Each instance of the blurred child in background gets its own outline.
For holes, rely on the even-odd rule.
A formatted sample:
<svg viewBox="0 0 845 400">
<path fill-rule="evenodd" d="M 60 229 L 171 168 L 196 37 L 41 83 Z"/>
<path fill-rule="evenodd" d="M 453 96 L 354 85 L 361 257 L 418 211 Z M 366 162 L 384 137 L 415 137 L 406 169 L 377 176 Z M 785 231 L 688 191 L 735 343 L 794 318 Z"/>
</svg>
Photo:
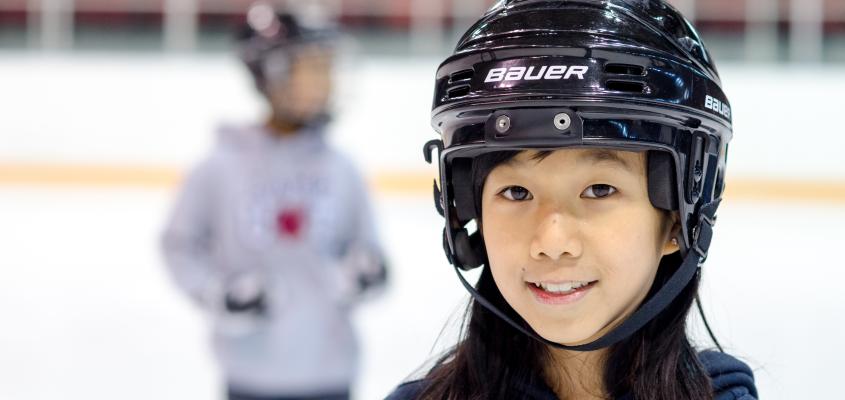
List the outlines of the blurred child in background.
<svg viewBox="0 0 845 400">
<path fill-rule="evenodd" d="M 250 7 L 246 23 L 238 35 L 239 52 L 271 110 L 267 120 L 253 126 L 221 128 L 215 149 L 187 176 L 163 237 L 164 257 L 176 283 L 212 317 L 214 347 L 226 381 L 228 399 L 348 399 L 358 360 L 356 340 L 349 318 L 350 306 L 362 295 L 385 284 L 386 267 L 376 236 L 365 184 L 351 162 L 327 145 L 324 135 L 332 86 L 333 42 L 330 28 L 309 26 L 293 14 L 279 13 L 266 3 Z"/>
</svg>

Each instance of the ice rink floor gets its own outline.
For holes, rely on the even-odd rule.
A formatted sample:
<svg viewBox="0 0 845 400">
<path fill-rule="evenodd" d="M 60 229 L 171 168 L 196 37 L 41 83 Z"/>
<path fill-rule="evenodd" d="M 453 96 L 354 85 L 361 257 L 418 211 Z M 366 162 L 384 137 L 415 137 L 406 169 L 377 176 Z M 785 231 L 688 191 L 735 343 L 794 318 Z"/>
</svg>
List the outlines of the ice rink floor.
<svg viewBox="0 0 845 400">
<path fill-rule="evenodd" d="M 171 286 L 158 254 L 158 237 L 174 194 L 166 180 L 102 185 L 79 182 L 16 181 L 0 174 L 0 367 L 0 399 L 82 399 L 218 399 L 221 385 L 208 348 L 204 318 Z M 227 57 L 154 58 L 106 55 L 69 56 L 0 53 L 0 170 L 8 172 L 32 164 L 165 167 L 181 172 L 207 149 L 215 125 L 222 121 L 246 121 L 261 113 L 238 66 Z M 710 258 L 705 267 L 703 300 L 713 328 L 727 350 L 753 366 L 762 399 L 833 398 L 838 392 L 844 351 L 838 343 L 845 334 L 845 293 L 838 284 L 845 276 L 840 252 L 844 244 L 845 202 L 808 195 L 796 199 L 761 194 L 728 197 L 722 207 Z M 390 286 L 384 295 L 360 307 L 354 316 L 364 353 L 355 399 L 380 399 L 452 339 L 448 328 L 439 345 L 434 344 L 444 326 L 462 310 L 467 298 L 441 252 L 441 224 L 426 190 L 404 192 L 381 191 L 374 193 L 381 234 L 393 266 Z M 807 181 L 843 185 L 845 165 L 840 154 L 845 142 L 836 121 L 842 106 L 826 100 L 845 90 L 845 70 L 825 67 L 725 66 L 722 71 L 736 114 L 736 137 L 729 162 L 729 176 L 750 180 Z M 431 85 L 436 60 L 390 60 L 358 60 L 340 74 L 339 113 L 331 140 L 348 151 L 371 177 L 387 171 L 432 173 L 421 161 L 421 144 L 433 136 L 427 124 Z"/>
<path fill-rule="evenodd" d="M 0 292 L 0 313 L 4 320 L 0 336 L 0 399 L 214 399 L 220 384 L 209 355 L 203 319 L 171 286 L 157 255 L 157 236 L 171 197 L 166 191 L 110 190 L 2 189 L 0 219 L 3 223 Z M 837 251 L 843 246 L 841 228 L 845 222 L 844 208 L 801 204 L 727 203 L 721 211 L 717 234 L 705 272 L 703 300 L 716 333 L 732 353 L 753 365 L 763 399 L 827 398 L 836 391 L 844 351 L 837 344 L 845 334 L 845 297 L 839 283 L 845 276 Z M 466 296 L 441 252 L 439 234 L 441 227 L 428 199 L 381 195 L 377 199 L 382 231 L 393 267 L 390 289 L 381 297 L 362 306 L 355 315 L 364 351 L 362 373 L 356 391 L 358 399 L 379 399 L 428 358 L 443 325 L 465 304 Z"/>
</svg>

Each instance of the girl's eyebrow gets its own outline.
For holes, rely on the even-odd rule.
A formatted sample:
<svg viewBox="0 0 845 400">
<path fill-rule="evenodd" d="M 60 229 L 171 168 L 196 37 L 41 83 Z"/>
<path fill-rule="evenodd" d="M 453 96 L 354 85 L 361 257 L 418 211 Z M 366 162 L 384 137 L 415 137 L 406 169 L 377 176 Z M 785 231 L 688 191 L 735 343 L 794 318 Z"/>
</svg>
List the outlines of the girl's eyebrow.
<svg viewBox="0 0 845 400">
<path fill-rule="evenodd" d="M 578 162 L 588 162 L 594 164 L 610 164 L 624 169 L 630 172 L 634 172 L 634 169 L 628 161 L 621 157 L 616 152 L 604 149 L 591 149 L 582 153 L 579 157 Z"/>
</svg>

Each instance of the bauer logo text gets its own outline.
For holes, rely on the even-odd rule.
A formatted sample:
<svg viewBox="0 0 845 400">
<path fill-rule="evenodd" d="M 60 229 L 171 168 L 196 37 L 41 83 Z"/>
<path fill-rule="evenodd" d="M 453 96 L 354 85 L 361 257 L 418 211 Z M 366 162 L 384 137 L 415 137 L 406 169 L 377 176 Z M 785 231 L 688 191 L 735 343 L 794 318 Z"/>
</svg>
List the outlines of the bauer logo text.
<svg viewBox="0 0 845 400">
<path fill-rule="evenodd" d="M 707 95 L 705 99 L 705 108 L 709 109 L 729 119 L 731 118 L 731 109 L 729 105 L 717 99 Z"/>
<path fill-rule="evenodd" d="M 589 66 L 574 66 L 553 65 L 549 66 L 531 66 L 527 67 L 521 66 L 505 68 L 494 68 L 489 71 L 484 83 L 508 81 L 523 81 L 572 79 L 575 78 L 581 80 L 585 79 L 584 76 L 589 70 Z"/>
</svg>

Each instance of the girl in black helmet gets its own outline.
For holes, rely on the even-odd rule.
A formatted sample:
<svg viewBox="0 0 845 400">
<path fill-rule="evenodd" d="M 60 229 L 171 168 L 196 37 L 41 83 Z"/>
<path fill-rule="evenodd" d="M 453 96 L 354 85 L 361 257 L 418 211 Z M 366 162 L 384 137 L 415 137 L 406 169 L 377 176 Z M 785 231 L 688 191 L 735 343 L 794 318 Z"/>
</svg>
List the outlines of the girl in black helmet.
<svg viewBox="0 0 845 400">
<path fill-rule="evenodd" d="M 752 400 L 757 396 L 752 373 L 746 364 L 720 351 L 697 351 L 686 334 L 686 319 L 696 297 L 722 192 L 727 146 L 732 136 L 731 110 L 711 58 L 693 28 L 676 10 L 659 0 L 589 0 L 555 1 L 514 0 L 500 2 L 470 29 L 438 71 L 432 124 L 442 137 L 425 145 L 428 161 L 437 150 L 441 185 L 435 187 L 436 208 L 445 217 L 444 250 L 472 297 L 462 340 L 442 357 L 422 379 L 401 385 L 388 399 L 685 399 Z M 478 283 L 470 286 L 460 271 L 482 267 Z"/>
</svg>

